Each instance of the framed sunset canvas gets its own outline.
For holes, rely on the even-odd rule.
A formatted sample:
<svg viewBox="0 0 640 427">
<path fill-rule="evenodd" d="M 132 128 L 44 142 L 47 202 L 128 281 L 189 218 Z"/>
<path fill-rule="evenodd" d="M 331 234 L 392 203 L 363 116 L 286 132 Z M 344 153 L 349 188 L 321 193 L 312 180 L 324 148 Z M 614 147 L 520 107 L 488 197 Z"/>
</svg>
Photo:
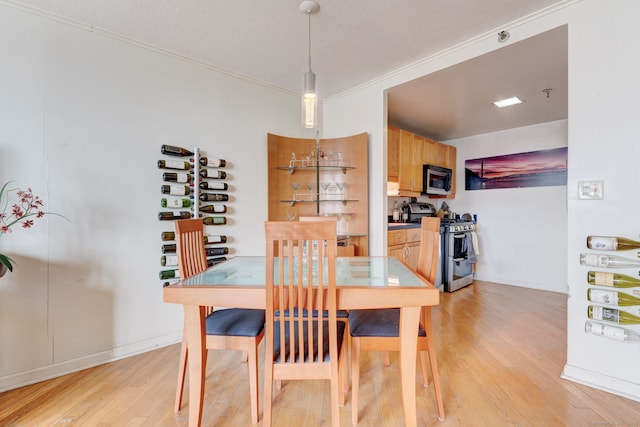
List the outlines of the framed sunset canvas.
<svg viewBox="0 0 640 427">
<path fill-rule="evenodd" d="M 551 149 L 465 160 L 465 190 L 476 190 L 549 186 L 561 186 L 567 184 L 567 163 L 568 147 Z"/>
</svg>

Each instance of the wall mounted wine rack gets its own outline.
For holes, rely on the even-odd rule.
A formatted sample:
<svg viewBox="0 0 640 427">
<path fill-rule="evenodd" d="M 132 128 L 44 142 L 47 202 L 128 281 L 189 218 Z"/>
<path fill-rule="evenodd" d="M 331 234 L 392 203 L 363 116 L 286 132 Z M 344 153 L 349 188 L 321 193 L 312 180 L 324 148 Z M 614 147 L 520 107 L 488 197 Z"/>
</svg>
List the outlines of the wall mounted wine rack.
<svg viewBox="0 0 640 427">
<path fill-rule="evenodd" d="M 160 203 L 161 210 L 158 214 L 158 219 L 168 226 L 161 233 L 162 244 L 161 249 L 159 277 L 164 287 L 179 280 L 178 266 L 175 237 L 175 220 L 202 217 L 204 222 L 207 262 L 209 267 L 225 260 L 229 252 L 228 237 L 219 227 L 227 224 L 229 196 L 229 186 L 227 182 L 226 160 L 207 157 L 197 146 L 191 151 L 181 147 L 163 144 L 160 151 L 164 158 L 158 160 L 157 165 L 162 172 L 161 198 Z M 214 231 L 209 232 L 209 227 L 216 227 Z"/>
</svg>

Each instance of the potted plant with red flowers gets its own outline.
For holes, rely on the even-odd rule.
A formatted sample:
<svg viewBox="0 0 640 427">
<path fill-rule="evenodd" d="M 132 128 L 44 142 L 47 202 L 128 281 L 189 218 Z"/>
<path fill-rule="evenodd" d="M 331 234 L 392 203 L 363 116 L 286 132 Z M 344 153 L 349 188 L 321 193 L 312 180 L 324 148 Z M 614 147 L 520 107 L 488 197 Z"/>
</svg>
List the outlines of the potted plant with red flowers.
<svg viewBox="0 0 640 427">
<path fill-rule="evenodd" d="M 13 231 L 10 229 L 18 224 L 24 228 L 31 228 L 34 224 L 34 219 L 43 217 L 47 213 L 42 210 L 44 203 L 39 197 L 33 194 L 31 188 L 25 191 L 18 188 L 12 189 L 7 189 L 10 182 L 6 182 L 0 190 L 0 237 Z M 8 271 L 12 271 L 16 261 L 4 254 L 0 253 L 0 278 Z M 17 200 L 11 201 L 11 194 L 15 194 Z"/>
</svg>

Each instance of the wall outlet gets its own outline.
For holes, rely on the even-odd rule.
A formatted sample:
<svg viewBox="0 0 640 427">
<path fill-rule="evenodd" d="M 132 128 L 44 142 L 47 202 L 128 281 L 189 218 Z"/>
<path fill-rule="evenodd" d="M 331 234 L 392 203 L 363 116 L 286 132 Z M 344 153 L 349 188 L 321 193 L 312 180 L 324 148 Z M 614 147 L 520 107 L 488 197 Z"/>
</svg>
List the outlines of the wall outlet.
<svg viewBox="0 0 640 427">
<path fill-rule="evenodd" d="M 604 185 L 602 180 L 596 180 L 592 181 L 578 181 L 578 199 L 585 200 L 603 200 L 603 185 Z"/>
</svg>

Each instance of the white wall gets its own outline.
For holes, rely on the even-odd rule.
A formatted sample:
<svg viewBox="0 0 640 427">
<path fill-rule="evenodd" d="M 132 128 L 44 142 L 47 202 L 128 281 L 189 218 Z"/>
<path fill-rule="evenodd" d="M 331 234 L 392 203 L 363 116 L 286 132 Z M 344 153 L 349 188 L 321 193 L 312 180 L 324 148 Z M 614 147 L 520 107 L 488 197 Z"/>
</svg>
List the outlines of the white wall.
<svg viewBox="0 0 640 427">
<path fill-rule="evenodd" d="M 0 5 L 0 185 L 12 179 L 18 187 L 30 187 L 45 200 L 47 210 L 64 215 L 69 221 L 51 215 L 38 220 L 32 230 L 16 229 L 13 233 L 0 236 L 0 250 L 19 262 L 14 272 L 0 279 L 0 391 L 8 388 L 176 342 L 181 338 L 182 308 L 162 302 L 162 283 L 159 279 L 160 233 L 174 225 L 159 222 L 161 173 L 156 164 L 162 143 L 201 148 L 210 156 L 227 159 L 232 193 L 230 225 L 225 228 L 234 255 L 264 254 L 263 227 L 267 207 L 266 134 L 270 132 L 295 137 L 314 137 L 300 126 L 299 96 L 239 78 L 71 25 Z"/>
<path fill-rule="evenodd" d="M 569 289 L 568 316 L 568 354 L 563 377 L 635 399 L 640 401 L 640 370 L 634 368 L 640 358 L 640 346 L 614 342 L 603 338 L 587 336 L 584 332 L 586 313 L 586 269 L 578 264 L 579 253 L 585 250 L 585 237 L 590 234 L 618 235 L 637 237 L 637 218 L 632 214 L 640 209 L 640 201 L 634 195 L 637 191 L 637 170 L 640 130 L 635 101 L 640 93 L 637 77 L 640 73 L 640 57 L 636 54 L 640 28 L 635 21 L 640 12 L 640 3 L 633 0 L 610 2 L 584 0 L 565 4 L 501 27 L 510 30 L 510 42 L 516 42 L 562 25 L 569 24 L 569 113 L 568 128 L 569 170 L 567 190 L 567 285 Z M 483 54 L 498 48 L 494 31 L 433 56 L 378 80 L 326 101 L 323 108 L 326 128 L 338 133 L 344 129 L 367 129 L 370 133 L 370 200 L 379 200 L 386 174 L 386 162 L 382 153 L 386 152 L 385 125 L 379 118 L 386 115 L 384 110 L 386 89 Z M 601 201 L 577 201 L 577 181 L 603 178 L 605 182 L 605 199 Z M 371 244 L 386 245 L 386 228 L 371 225 Z M 372 217 L 379 211 L 387 213 L 386 198 L 382 198 L 383 207 L 372 206 Z M 350 114 L 362 108 L 374 110 L 365 115 Z M 382 253 L 384 246 L 370 248 L 372 253 Z M 490 219 L 479 214 L 480 227 Z M 561 206 L 555 206 L 555 217 L 560 216 Z M 524 285 L 527 278 L 513 279 Z M 351 121 L 347 126 L 343 117 L 348 117 Z M 538 230 L 532 230 L 534 240 Z M 560 278 L 555 282 L 562 286 Z"/>
<path fill-rule="evenodd" d="M 567 215 L 566 186 L 537 187 L 465 191 L 465 160 L 508 154 L 542 150 L 567 146 L 567 121 L 564 120 L 452 140 L 445 142 L 457 147 L 457 183 L 456 198 L 448 203 L 455 212 L 470 212 L 478 215 L 477 231 L 480 249 L 476 274 L 476 279 L 532 288 L 567 293 Z"/>
</svg>

